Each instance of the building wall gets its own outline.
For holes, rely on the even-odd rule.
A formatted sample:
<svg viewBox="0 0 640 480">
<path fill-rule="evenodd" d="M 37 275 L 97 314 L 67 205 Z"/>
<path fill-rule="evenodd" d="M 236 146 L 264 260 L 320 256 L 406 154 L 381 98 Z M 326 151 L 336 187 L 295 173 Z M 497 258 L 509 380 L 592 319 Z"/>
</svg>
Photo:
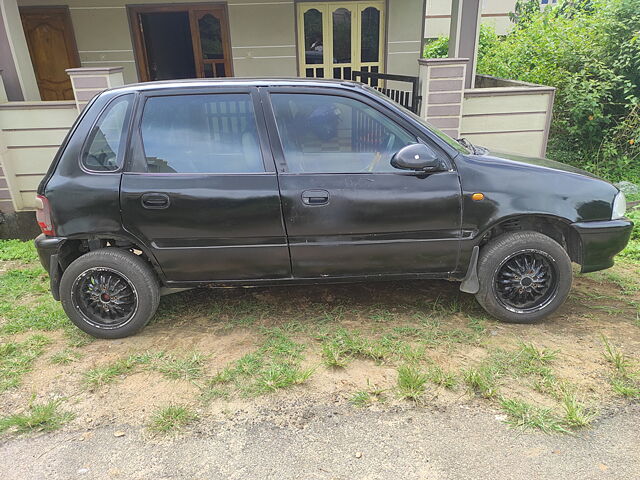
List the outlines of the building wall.
<svg viewBox="0 0 640 480">
<path fill-rule="evenodd" d="M 295 5 L 294 0 L 228 0 L 228 7 L 234 76 L 297 76 Z M 124 66 L 124 83 L 135 83 L 138 79 L 126 5 L 194 3 L 204 3 L 187 0 L 168 2 L 157 0 L 18 0 L 19 6 L 36 5 L 69 5 L 70 12 L 80 56 L 82 67 L 109 66 Z M 388 20 L 387 36 L 388 40 L 387 72 L 417 75 L 417 59 L 420 52 L 423 9 L 423 0 L 388 0 L 387 16 Z"/>
<path fill-rule="evenodd" d="M 424 37 L 428 39 L 436 38 L 449 35 L 450 18 L 451 8 L 451 0 L 426 0 L 425 24 L 424 29 Z M 514 11 L 516 0 L 482 0 L 482 23 L 493 26 L 499 35 L 503 35 L 507 33 L 513 24 L 509 20 L 508 13 Z"/>
<path fill-rule="evenodd" d="M 0 104 L 0 211 L 5 213 L 12 210 L 33 210 L 37 186 L 47 170 L 66 134 L 78 115 L 75 101 L 65 101 L 63 102 L 10 102 Z M 9 192 L 13 198 L 13 205 L 8 205 Z"/>
</svg>

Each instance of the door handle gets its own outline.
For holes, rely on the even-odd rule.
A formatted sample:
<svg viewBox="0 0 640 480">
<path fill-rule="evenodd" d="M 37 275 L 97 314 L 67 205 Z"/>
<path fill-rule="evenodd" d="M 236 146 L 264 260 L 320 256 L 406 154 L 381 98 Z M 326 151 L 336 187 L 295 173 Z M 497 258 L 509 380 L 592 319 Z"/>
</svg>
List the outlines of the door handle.
<svg viewBox="0 0 640 480">
<path fill-rule="evenodd" d="M 329 201 L 329 192 L 325 190 L 307 190 L 302 193 L 302 200 L 305 205 L 326 205 Z"/>
<path fill-rule="evenodd" d="M 141 200 L 142 206 L 147 209 L 163 209 L 168 208 L 170 204 L 170 200 L 168 195 L 163 193 L 147 193 L 142 195 Z"/>
</svg>

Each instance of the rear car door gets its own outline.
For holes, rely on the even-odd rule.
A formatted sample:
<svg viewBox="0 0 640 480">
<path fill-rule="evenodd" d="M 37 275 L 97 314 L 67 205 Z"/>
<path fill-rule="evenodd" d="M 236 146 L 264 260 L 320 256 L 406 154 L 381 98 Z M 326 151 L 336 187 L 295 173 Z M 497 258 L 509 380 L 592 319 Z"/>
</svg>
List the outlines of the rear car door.
<svg viewBox="0 0 640 480">
<path fill-rule="evenodd" d="M 277 178 L 265 131 L 264 120 L 256 89 L 240 87 L 216 88 L 206 90 L 164 90 L 144 92 L 138 105 L 129 154 L 127 170 L 122 177 L 120 199 L 124 227 L 143 243 L 155 257 L 169 282 L 198 282 L 289 277 L 291 273 L 289 256 L 282 219 Z"/>
<path fill-rule="evenodd" d="M 294 277 L 365 276 L 384 274 L 441 274 L 455 270 L 457 264 L 461 221 L 460 186 L 458 176 L 449 157 L 426 139 L 420 139 L 402 118 L 367 96 L 344 89 L 275 87 L 263 90 L 272 145 L 277 162 L 285 223 L 288 235 Z M 392 155 L 403 147 L 416 142 L 424 142 L 441 156 L 445 170 L 430 174 L 398 170 L 390 165 Z"/>
</svg>

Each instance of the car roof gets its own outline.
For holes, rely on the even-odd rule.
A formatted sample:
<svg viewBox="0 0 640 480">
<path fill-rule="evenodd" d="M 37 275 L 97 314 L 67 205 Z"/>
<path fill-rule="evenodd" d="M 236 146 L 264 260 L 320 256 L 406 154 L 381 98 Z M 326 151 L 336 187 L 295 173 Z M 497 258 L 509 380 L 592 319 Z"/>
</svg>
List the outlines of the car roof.
<svg viewBox="0 0 640 480">
<path fill-rule="evenodd" d="M 310 87 L 316 87 L 363 88 L 364 84 L 358 82 L 343 80 L 315 79 L 299 78 L 243 78 L 234 77 L 230 78 L 204 79 L 169 80 L 163 81 L 158 81 L 130 84 L 109 89 L 108 92 L 138 91 L 159 90 L 168 90 L 188 87 L 197 88 L 218 87 L 241 86 L 266 87 L 271 86 Z"/>
</svg>

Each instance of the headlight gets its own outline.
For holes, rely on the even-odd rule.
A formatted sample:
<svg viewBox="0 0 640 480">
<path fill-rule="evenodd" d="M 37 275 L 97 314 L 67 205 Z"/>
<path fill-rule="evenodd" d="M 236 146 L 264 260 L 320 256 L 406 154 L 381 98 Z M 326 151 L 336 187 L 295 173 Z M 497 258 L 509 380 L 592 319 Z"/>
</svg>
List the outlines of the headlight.
<svg viewBox="0 0 640 480">
<path fill-rule="evenodd" d="M 623 218 L 626 212 L 626 199 L 624 194 L 621 190 L 616 196 L 614 200 L 611 219 L 613 220 Z"/>
</svg>

